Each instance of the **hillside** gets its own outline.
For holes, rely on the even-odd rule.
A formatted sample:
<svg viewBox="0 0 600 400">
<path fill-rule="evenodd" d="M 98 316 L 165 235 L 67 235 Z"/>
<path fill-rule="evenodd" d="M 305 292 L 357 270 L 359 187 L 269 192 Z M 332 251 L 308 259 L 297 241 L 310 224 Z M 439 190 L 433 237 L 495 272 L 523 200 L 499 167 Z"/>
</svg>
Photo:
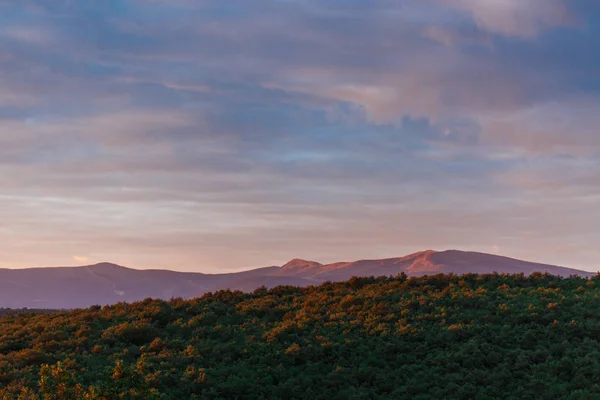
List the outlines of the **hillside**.
<svg viewBox="0 0 600 400">
<path fill-rule="evenodd" d="M 523 273 L 528 275 L 534 272 L 546 272 L 560 276 L 578 275 L 583 276 L 593 276 L 589 272 L 517 260 L 488 254 L 452 250 L 443 252 L 425 251 L 403 257 L 379 260 L 363 260 L 352 262 L 341 262 L 324 265 L 318 262 L 296 259 L 280 267 L 270 267 L 229 274 L 214 274 L 186 273 L 163 270 L 135 270 L 112 264 L 104 263 L 86 267 L 24 269 L 20 270 L 0 269 L 0 308 L 39 308 L 62 309 L 87 307 L 98 304 L 102 305 L 137 301 L 149 298 L 169 299 L 173 297 L 192 298 L 206 293 L 224 289 L 240 290 L 249 292 L 263 286 L 269 288 L 280 285 L 307 286 L 320 284 L 327 281 L 343 281 L 355 276 L 394 276 L 403 272 L 411 277 L 442 273 Z"/>
<path fill-rule="evenodd" d="M 562 278 L 534 273 L 530 278 L 522 275 L 476 275 L 454 276 L 439 275 L 423 278 L 360 278 L 308 288 L 281 287 L 244 294 L 240 292 L 220 292 L 192 300 L 155 300 L 50 314 L 8 315 L 0 318 L 0 399 L 118 399 L 329 399 L 514 399 L 529 398 L 584 399 L 600 397 L 600 301 L 600 281 L 596 278 Z"/>
</svg>

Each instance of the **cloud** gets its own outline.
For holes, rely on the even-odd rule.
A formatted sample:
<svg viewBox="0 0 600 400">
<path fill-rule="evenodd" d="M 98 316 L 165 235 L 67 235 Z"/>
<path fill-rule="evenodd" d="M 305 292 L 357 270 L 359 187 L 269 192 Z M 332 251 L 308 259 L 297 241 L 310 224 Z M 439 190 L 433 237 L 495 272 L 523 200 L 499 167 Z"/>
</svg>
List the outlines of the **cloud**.
<svg viewBox="0 0 600 400">
<path fill-rule="evenodd" d="M 554 152 L 566 154 L 576 154 L 580 153 L 597 154 L 600 147 L 600 135 L 596 135 L 598 123 L 600 123 L 600 103 L 598 99 L 585 96 L 580 96 L 562 101 L 549 101 L 504 114 L 498 114 L 490 113 L 481 117 L 481 122 L 485 127 L 491 140 L 500 144 L 517 146 L 535 152 Z"/>
<path fill-rule="evenodd" d="M 556 27 L 567 26 L 573 22 L 573 17 L 569 11 L 567 2 L 563 0 L 531 0 L 527 1 L 513 0 L 443 0 L 439 3 L 470 13 L 480 28 L 495 33 L 511 36 L 533 37 L 538 35 L 542 29 Z"/>
<path fill-rule="evenodd" d="M 85 256 L 73 256 L 73 260 L 76 262 L 80 264 L 84 264 L 89 262 L 89 258 Z"/>
<path fill-rule="evenodd" d="M 0 30 L 0 35 L 6 39 L 15 41 L 21 44 L 32 45 L 49 45 L 56 44 L 56 38 L 53 32 L 39 27 L 34 27 L 12 26 Z"/>
</svg>

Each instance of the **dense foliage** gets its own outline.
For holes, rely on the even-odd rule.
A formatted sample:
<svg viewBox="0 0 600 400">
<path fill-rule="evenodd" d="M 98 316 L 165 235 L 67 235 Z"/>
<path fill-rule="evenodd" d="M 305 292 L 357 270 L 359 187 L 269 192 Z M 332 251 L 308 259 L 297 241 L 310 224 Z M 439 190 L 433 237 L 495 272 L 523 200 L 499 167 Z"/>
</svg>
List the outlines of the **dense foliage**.
<svg viewBox="0 0 600 400">
<path fill-rule="evenodd" d="M 2 316 L 8 314 L 20 314 L 41 313 L 47 313 L 56 312 L 56 310 L 42 309 L 27 309 L 29 308 L 16 309 L 0 308 L 0 316 Z"/>
<path fill-rule="evenodd" d="M 0 399 L 268 399 L 494 399 L 584 399 L 600 397 L 600 279 L 562 278 L 539 274 L 529 277 L 521 275 L 495 275 L 435 276 L 423 278 L 359 278 L 307 288 L 281 287 L 270 290 L 260 289 L 251 294 L 223 291 L 187 301 L 176 299 L 168 302 L 155 300 L 47 314 L 10 314 L 0 318 Z"/>
</svg>

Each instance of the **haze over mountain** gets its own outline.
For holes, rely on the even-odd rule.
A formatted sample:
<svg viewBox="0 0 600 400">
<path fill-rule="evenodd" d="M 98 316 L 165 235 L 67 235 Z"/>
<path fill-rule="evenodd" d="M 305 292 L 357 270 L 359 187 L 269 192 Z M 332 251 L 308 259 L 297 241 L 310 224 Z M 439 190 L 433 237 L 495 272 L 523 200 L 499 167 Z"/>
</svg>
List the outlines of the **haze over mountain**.
<svg viewBox="0 0 600 400">
<path fill-rule="evenodd" d="M 164 270 L 136 270 L 108 263 L 79 267 L 38 268 L 24 269 L 0 269 L 0 308 L 75 308 L 116 303 L 122 301 L 130 302 L 144 299 L 149 297 L 167 299 L 174 297 L 191 298 L 210 291 L 225 289 L 251 291 L 262 286 L 271 287 L 282 285 L 306 286 L 319 284 L 328 281 L 343 281 L 355 276 L 384 276 L 395 275 L 403 272 L 410 276 L 418 276 L 445 273 L 523 273 L 527 275 L 539 271 L 561 276 L 577 275 L 585 277 L 595 275 L 590 272 L 556 266 L 523 261 L 490 254 L 452 250 L 440 252 L 430 250 L 396 258 L 324 264 L 313 261 L 295 259 L 280 267 L 274 266 L 236 273 L 220 274 L 187 273 Z"/>
</svg>

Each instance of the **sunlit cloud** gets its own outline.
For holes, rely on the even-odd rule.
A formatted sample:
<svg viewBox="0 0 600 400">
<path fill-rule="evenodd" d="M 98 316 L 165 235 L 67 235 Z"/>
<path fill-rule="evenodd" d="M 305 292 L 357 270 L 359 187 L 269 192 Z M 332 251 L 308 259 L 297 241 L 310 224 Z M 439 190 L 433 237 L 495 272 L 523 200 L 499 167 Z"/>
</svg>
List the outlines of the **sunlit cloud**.
<svg viewBox="0 0 600 400">
<path fill-rule="evenodd" d="M 89 262 L 89 258 L 85 256 L 74 256 L 72 257 L 74 261 L 80 264 L 88 263 Z"/>
<path fill-rule="evenodd" d="M 569 11 L 567 1 L 563 0 L 530 0 L 526 1 L 514 0 L 439 0 L 440 4 L 460 9 L 471 14 L 476 23 L 480 28 L 496 33 L 512 36 L 534 37 L 538 35 L 542 29 L 565 26 L 573 22 L 573 17 Z"/>
</svg>

